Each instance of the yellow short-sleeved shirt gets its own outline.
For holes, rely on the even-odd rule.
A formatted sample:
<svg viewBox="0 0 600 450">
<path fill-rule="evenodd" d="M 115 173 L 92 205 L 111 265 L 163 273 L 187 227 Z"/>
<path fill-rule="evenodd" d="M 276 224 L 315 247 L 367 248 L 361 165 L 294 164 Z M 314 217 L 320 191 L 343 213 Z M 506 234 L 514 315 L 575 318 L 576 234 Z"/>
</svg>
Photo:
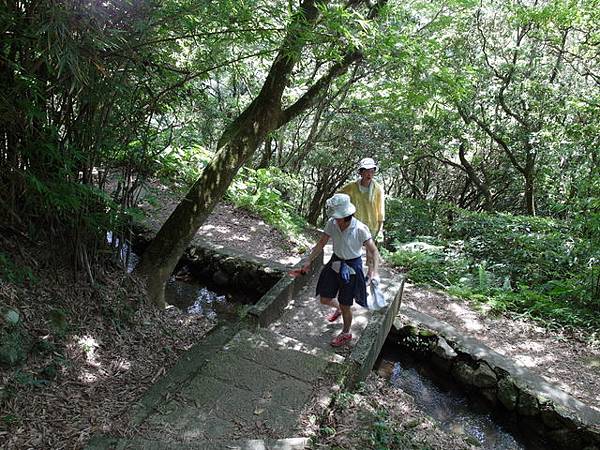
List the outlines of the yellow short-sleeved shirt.
<svg viewBox="0 0 600 450">
<path fill-rule="evenodd" d="M 375 239 L 379 226 L 379 222 L 385 221 L 385 211 L 384 194 L 382 186 L 374 180 L 370 181 L 374 184 L 372 198 L 368 191 L 362 192 L 359 186 L 360 179 L 349 183 L 342 187 L 340 192 L 349 195 L 353 204 L 355 205 L 356 209 L 355 217 L 359 220 L 367 225 Z"/>
</svg>

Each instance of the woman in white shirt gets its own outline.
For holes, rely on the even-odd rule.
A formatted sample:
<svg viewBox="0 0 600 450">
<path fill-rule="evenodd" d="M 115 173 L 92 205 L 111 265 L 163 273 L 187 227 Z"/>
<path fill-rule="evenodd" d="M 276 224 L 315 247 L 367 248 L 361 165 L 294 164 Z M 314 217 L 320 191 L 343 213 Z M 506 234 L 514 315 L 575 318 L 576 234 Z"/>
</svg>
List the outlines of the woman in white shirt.
<svg viewBox="0 0 600 450">
<path fill-rule="evenodd" d="M 329 217 L 322 236 L 311 252 L 307 260 L 301 269 L 297 269 L 291 272 L 292 276 L 308 271 L 313 261 L 321 252 L 331 237 L 333 244 L 333 255 L 330 261 L 322 268 L 317 285 L 316 293 L 320 298 L 320 303 L 333 307 L 334 311 L 327 316 L 327 320 L 334 322 L 341 314 L 343 321 L 343 331 L 331 341 L 331 346 L 339 347 L 352 340 L 350 329 L 352 322 L 352 314 L 351 307 L 354 301 L 361 305 L 366 307 L 366 284 L 362 266 L 361 252 L 363 245 L 366 249 L 368 269 L 367 278 L 377 277 L 379 256 L 368 227 L 353 216 L 356 210 L 348 195 L 339 193 L 327 200 L 326 205 L 326 210 Z"/>
</svg>

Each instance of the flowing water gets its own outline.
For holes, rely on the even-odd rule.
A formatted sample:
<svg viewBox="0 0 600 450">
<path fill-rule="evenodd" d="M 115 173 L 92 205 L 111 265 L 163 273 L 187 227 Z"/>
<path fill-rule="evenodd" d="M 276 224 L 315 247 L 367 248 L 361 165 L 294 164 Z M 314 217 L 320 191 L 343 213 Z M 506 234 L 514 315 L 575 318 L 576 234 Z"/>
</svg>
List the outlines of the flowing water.
<svg viewBox="0 0 600 450">
<path fill-rule="evenodd" d="M 420 409 L 437 421 L 442 429 L 467 436 L 469 441 L 483 449 L 498 450 L 518 449 L 527 450 L 542 450 L 548 448 L 546 444 L 519 430 L 514 420 L 492 409 L 485 400 L 475 395 L 471 396 L 462 391 L 446 374 L 442 375 L 422 361 L 418 361 L 410 356 L 385 346 L 376 367 L 379 374 L 389 379 L 394 386 L 411 395 Z"/>
<path fill-rule="evenodd" d="M 117 235 L 110 231 L 108 231 L 106 237 L 107 242 L 109 245 L 118 249 L 118 257 L 119 261 L 127 271 L 129 273 L 131 273 L 140 260 L 139 256 L 133 252 L 130 242 L 125 239 L 120 239 Z"/>
<path fill-rule="evenodd" d="M 167 304 L 174 306 L 191 315 L 202 315 L 213 320 L 220 318 L 236 318 L 239 305 L 231 295 L 221 295 L 194 281 L 188 276 L 184 282 L 173 275 L 168 281 L 165 287 L 165 300 Z M 106 236 L 108 244 L 118 249 L 118 255 L 119 261 L 130 274 L 141 259 L 133 250 L 131 243 L 125 239 L 121 239 L 109 231 Z"/>
<path fill-rule="evenodd" d="M 184 282 L 171 277 L 165 288 L 165 299 L 167 303 L 176 307 L 191 315 L 202 315 L 210 319 L 225 318 L 236 318 L 239 305 L 228 295 L 221 295 L 210 290 L 202 284 L 188 281 Z"/>
</svg>

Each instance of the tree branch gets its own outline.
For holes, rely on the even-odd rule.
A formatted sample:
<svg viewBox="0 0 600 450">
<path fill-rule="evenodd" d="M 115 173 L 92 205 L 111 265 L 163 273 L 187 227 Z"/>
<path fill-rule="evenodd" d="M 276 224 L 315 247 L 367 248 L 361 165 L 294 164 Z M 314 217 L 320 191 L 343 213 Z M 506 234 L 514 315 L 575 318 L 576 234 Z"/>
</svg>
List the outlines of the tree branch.
<svg viewBox="0 0 600 450">
<path fill-rule="evenodd" d="M 347 71 L 350 65 L 362 58 L 362 53 L 358 52 L 351 52 L 346 54 L 342 60 L 334 64 L 329 68 L 328 72 L 324 75 L 314 84 L 294 103 L 284 110 L 282 112 L 279 118 L 279 126 L 289 122 L 302 112 L 315 105 L 329 86 L 332 80 Z"/>
</svg>

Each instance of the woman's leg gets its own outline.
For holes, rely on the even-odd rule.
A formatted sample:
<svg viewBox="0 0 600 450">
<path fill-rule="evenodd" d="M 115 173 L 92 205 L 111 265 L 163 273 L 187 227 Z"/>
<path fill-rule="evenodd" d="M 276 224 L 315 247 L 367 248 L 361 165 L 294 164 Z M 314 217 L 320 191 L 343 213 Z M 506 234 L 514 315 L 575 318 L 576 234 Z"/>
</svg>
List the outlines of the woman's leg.
<svg viewBox="0 0 600 450">
<path fill-rule="evenodd" d="M 333 322 L 337 320 L 342 313 L 341 312 L 338 301 L 334 298 L 326 297 L 320 297 L 320 299 L 321 303 L 332 307 L 336 309 L 326 316 L 326 320 L 330 322 Z"/>
<path fill-rule="evenodd" d="M 337 300 L 338 299 L 333 298 L 323 297 L 321 295 L 320 299 L 320 303 L 338 309 L 340 309 L 340 306 Z"/>
<path fill-rule="evenodd" d="M 351 326 L 353 317 L 352 314 L 351 305 L 348 305 L 340 304 L 340 308 L 342 313 L 343 324 L 343 328 L 342 333 L 349 333 L 350 331 Z"/>
</svg>

